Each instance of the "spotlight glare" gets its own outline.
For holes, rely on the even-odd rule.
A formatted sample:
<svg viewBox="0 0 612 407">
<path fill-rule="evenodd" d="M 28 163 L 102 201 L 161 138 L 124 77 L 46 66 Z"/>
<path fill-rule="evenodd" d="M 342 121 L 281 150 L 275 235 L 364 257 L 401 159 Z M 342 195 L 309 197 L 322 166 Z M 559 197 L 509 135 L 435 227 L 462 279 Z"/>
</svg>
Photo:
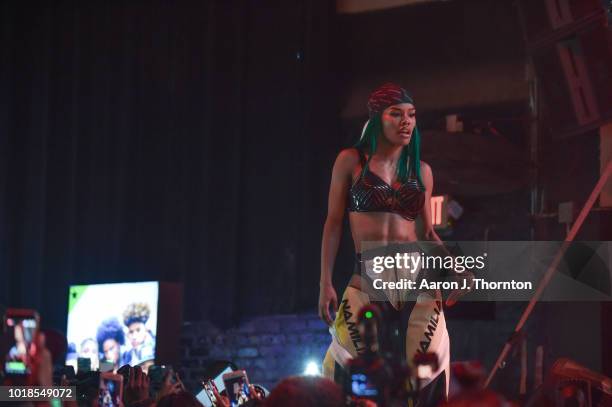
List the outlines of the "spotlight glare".
<svg viewBox="0 0 612 407">
<path fill-rule="evenodd" d="M 309 361 L 307 364 L 303 374 L 307 376 L 319 376 L 321 375 L 319 369 L 318 364 L 313 361 Z"/>
</svg>

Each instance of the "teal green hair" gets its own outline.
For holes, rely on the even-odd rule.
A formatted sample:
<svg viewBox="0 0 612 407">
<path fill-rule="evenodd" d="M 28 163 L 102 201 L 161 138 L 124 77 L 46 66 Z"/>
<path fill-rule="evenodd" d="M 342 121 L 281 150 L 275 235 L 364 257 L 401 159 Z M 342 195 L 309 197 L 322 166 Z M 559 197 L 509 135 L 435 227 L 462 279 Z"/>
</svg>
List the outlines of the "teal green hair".
<svg viewBox="0 0 612 407">
<path fill-rule="evenodd" d="M 424 190 L 424 184 L 421 177 L 420 164 L 420 134 L 418 129 L 415 125 L 409 145 L 403 147 L 400 156 L 397 167 L 397 178 L 401 183 L 405 183 L 409 178 L 412 173 L 415 177 L 420 185 Z M 377 114 L 370 118 L 365 126 L 361 137 L 354 146 L 359 149 L 368 149 L 369 152 L 367 161 L 362 170 L 362 176 L 368 170 L 369 162 L 376 151 L 379 136 L 383 134 L 381 115 Z"/>
</svg>

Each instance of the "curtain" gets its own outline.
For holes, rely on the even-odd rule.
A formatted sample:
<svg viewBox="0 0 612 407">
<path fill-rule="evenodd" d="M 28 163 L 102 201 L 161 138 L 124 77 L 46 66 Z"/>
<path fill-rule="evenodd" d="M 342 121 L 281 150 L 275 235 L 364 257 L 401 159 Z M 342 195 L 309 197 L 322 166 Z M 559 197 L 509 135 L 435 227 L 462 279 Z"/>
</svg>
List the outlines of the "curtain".
<svg viewBox="0 0 612 407">
<path fill-rule="evenodd" d="M 326 209 L 326 196 L 334 155 L 345 142 L 338 134 L 337 85 L 334 81 L 333 34 L 333 3 L 298 1 L 206 1 L 50 2 L 44 3 L 2 2 L 0 9 L 0 304 L 39 309 L 44 326 L 64 328 L 69 284 L 159 280 L 181 282 L 184 286 L 185 319 L 231 324 L 247 315 L 315 310 L 318 294 L 320 237 Z M 346 254 L 339 264 L 351 264 Z M 337 275 L 340 282 L 351 272 Z"/>
</svg>

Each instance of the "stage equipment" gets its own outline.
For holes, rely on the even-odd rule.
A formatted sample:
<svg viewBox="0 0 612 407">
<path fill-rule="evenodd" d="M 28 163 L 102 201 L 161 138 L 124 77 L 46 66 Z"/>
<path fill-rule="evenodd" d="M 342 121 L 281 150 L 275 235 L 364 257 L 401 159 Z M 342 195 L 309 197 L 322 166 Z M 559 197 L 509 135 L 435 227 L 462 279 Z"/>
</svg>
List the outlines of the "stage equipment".
<svg viewBox="0 0 612 407">
<path fill-rule="evenodd" d="M 533 61 L 540 85 L 547 103 L 545 112 L 548 118 L 548 122 L 556 135 L 565 136 L 579 134 L 598 127 L 612 118 L 612 36 L 612 32 L 607 24 L 607 13 L 600 0 L 520 0 L 518 4 L 528 52 Z"/>
<path fill-rule="evenodd" d="M 528 304 L 515 328 L 514 333 L 504 346 L 487 379 L 484 386 L 486 388 L 490 383 L 498 369 L 504 361 L 513 344 L 512 338 L 519 334 L 553 275 L 556 272 L 562 258 L 571 243 L 574 239 L 581 227 L 599 195 L 612 171 L 612 160 L 607 165 L 605 170 L 594 188 L 585 204 L 581 210 L 577 219 L 570 230 L 563 243 L 539 284 L 534 295 Z"/>
<path fill-rule="evenodd" d="M 507 193 L 527 188 L 529 184 L 529 163 L 524 153 L 506 138 L 490 135 L 467 133 L 449 133 L 444 131 L 430 130 L 424 130 L 421 137 L 428 142 L 422 144 L 422 156 L 427 157 L 427 161 L 435 171 L 435 191 L 457 197 L 476 196 L 481 197 Z"/>
<path fill-rule="evenodd" d="M 546 406 L 586 406 L 584 407 L 608 406 L 612 405 L 612 379 L 591 370 L 569 359 L 561 358 L 554 363 L 545 381 L 538 391 L 532 396 L 526 404 L 527 407 Z"/>
</svg>

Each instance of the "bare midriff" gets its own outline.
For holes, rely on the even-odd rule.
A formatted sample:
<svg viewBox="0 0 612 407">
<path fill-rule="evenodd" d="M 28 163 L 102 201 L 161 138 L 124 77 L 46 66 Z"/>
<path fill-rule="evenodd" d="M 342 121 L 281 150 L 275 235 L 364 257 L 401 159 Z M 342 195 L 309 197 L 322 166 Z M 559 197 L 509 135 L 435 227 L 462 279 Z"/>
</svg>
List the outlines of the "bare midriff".
<svg viewBox="0 0 612 407">
<path fill-rule="evenodd" d="M 356 253 L 362 253 L 362 242 L 377 242 L 383 245 L 390 242 L 413 242 L 417 240 L 415 221 L 408 220 L 394 213 L 380 212 L 349 212 L 349 218 L 351 231 Z M 358 289 L 361 289 L 361 276 L 357 274 L 353 274 L 349 282 L 349 285 Z"/>
</svg>

